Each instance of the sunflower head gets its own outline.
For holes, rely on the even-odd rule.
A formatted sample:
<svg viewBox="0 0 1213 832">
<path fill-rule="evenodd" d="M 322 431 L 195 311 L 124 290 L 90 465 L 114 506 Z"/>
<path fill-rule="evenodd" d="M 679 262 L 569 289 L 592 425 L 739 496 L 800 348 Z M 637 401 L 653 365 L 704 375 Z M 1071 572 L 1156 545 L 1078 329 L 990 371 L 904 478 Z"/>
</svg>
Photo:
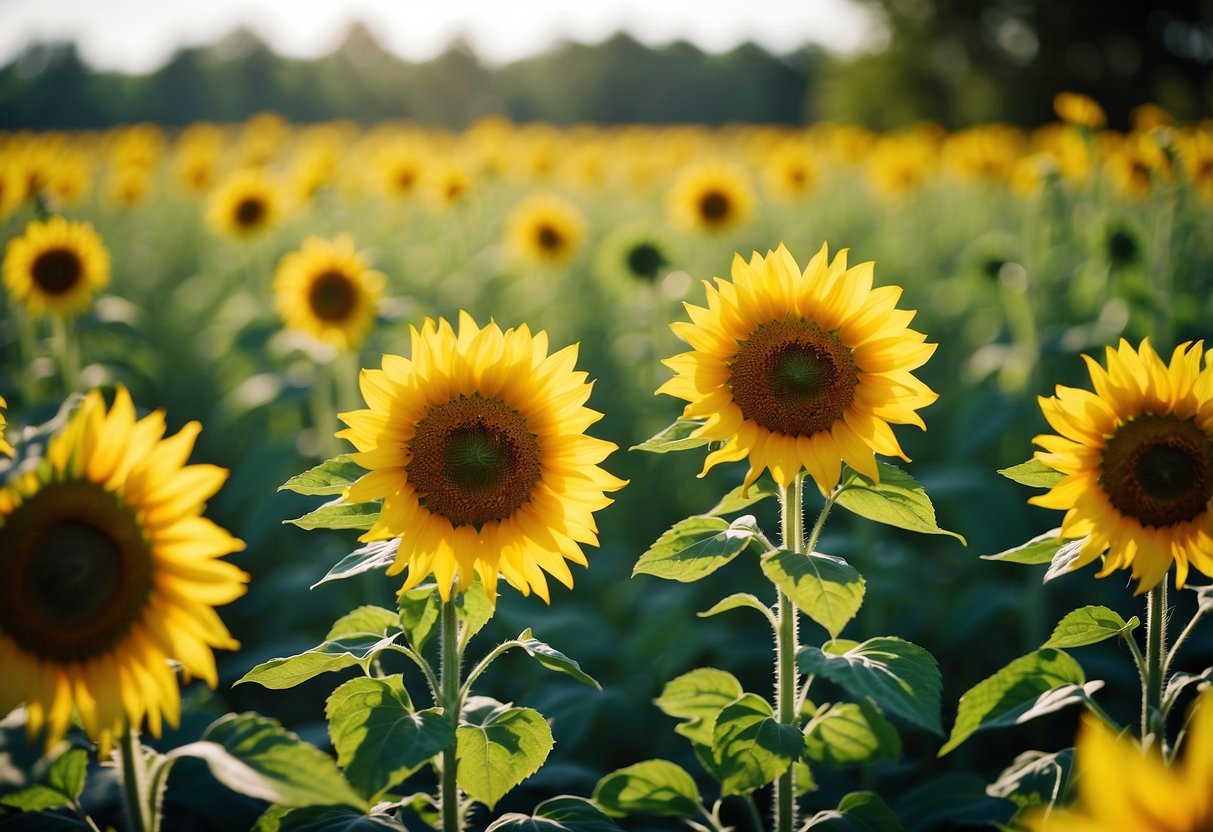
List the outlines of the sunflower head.
<svg viewBox="0 0 1213 832">
<path fill-rule="evenodd" d="M 20 475 L 0 489 L 0 665 L 5 668 L 0 690 L 0 715 L 24 702 L 31 736 L 45 728 L 48 746 L 64 736 L 74 710 L 105 756 L 114 738 L 146 720 L 152 733 L 159 737 L 162 721 L 178 724 L 180 700 L 173 662 L 215 687 L 217 676 L 212 649 L 238 647 L 212 608 L 242 596 L 248 576 L 219 557 L 243 549 L 243 543 L 200 515 L 205 502 L 217 491 L 228 472 L 211 465 L 185 465 L 200 427 L 193 421 L 172 437 L 164 438 L 165 419 L 159 411 L 137 420 L 129 394 L 120 388 L 110 409 L 94 390 L 51 442 L 41 465 Z"/>
<path fill-rule="evenodd" d="M 377 306 L 385 284 L 384 275 L 368 268 L 365 257 L 356 251 L 350 235 L 342 235 L 332 241 L 316 237 L 307 237 L 300 251 L 290 253 L 283 257 L 274 278 L 275 304 L 287 328 L 304 333 L 340 351 L 356 350 L 373 324 Z"/>
<path fill-rule="evenodd" d="M 735 255 L 731 282 L 716 277 L 714 285 L 706 283 L 707 308 L 686 304 L 692 321 L 671 324 L 673 331 L 693 349 L 663 361 L 677 374 L 658 390 L 688 401 L 682 416 L 705 421 L 692 436 L 724 443 L 706 458 L 703 474 L 720 462 L 750 459 L 744 485 L 749 486 L 768 468 L 779 485 L 787 486 L 801 470 L 808 470 L 824 494 L 838 485 L 842 461 L 866 476 L 879 479 L 875 453 L 905 457 L 889 426 L 894 423 L 924 425 L 915 411 L 933 402 L 937 395 L 911 374 L 935 352 L 923 334 L 907 328 L 915 313 L 895 308 L 902 290 L 896 286 L 873 288 L 873 263 L 847 268 L 845 249 L 830 262 L 825 245 L 803 270 L 783 246 L 763 257 L 754 253 L 749 263 Z"/>
<path fill-rule="evenodd" d="M 401 539 L 390 575 L 407 570 L 402 593 L 433 573 L 444 599 L 466 588 L 477 574 L 495 600 L 498 574 L 526 595 L 532 591 L 549 601 L 545 572 L 570 588 L 573 580 L 566 561 L 586 565 L 582 544 L 598 545 L 593 512 L 612 502 L 604 495 L 625 485 L 598 465 L 616 446 L 584 434 L 602 415 L 584 406 L 592 388 L 583 372 L 574 371 L 576 345 L 549 355 L 546 332 L 533 333 L 525 326 L 503 331 L 493 322 L 482 328 L 463 312 L 457 333 L 446 320 L 426 320 L 420 330 L 412 329 L 412 358 L 384 355 L 382 369 L 363 370 L 360 384 L 369 409 L 340 414 L 349 427 L 340 433 L 358 448 L 352 459 L 371 471 L 349 488 L 346 498 L 350 503 L 383 500 L 380 518 L 362 540 Z"/>
<path fill-rule="evenodd" d="M 739 167 L 725 163 L 708 163 L 687 169 L 673 185 L 667 196 L 667 213 L 672 224 L 681 230 L 705 233 L 719 233 L 734 227 L 748 219 L 753 210 L 754 196 L 747 177 Z"/>
<path fill-rule="evenodd" d="M 608 281 L 625 284 L 633 282 L 652 283 L 660 279 L 671 270 L 676 259 L 675 246 L 668 233 L 663 233 L 661 229 L 640 225 L 622 227 L 612 232 L 598 246 L 595 255 L 595 270 Z"/>
<path fill-rule="evenodd" d="M 90 224 L 53 216 L 47 222 L 31 221 L 23 234 L 11 240 L 6 249 L 3 266 L 4 282 L 11 295 L 34 315 L 50 313 L 60 316 L 76 314 L 88 308 L 95 293 L 108 285 L 110 276 L 110 256 L 100 237 Z"/>
<path fill-rule="evenodd" d="M 1047 493 L 1030 499 L 1031 504 L 1066 511 L 1060 532 L 1064 538 L 1086 538 L 1073 568 L 1078 569 L 1103 555 L 1102 578 L 1119 569 L 1131 569 L 1141 594 L 1156 585 L 1175 563 L 1177 586 L 1184 586 L 1190 565 L 1213 577 L 1213 517 L 1209 506 L 1213 493 L 1213 368 L 1201 368 L 1204 351 L 1201 342 L 1179 344 L 1166 364 L 1145 339 L 1137 350 L 1122 339 L 1118 348 L 1106 351 L 1106 367 L 1086 357 L 1094 391 L 1058 386 L 1054 397 L 1039 399 L 1044 416 L 1057 433 L 1036 436 L 1036 458 L 1065 476 Z"/>
<path fill-rule="evenodd" d="M 1061 92 L 1054 97 L 1053 104 L 1055 112 L 1062 121 L 1079 126 L 1094 130 L 1100 129 L 1106 125 L 1106 116 L 1101 106 L 1091 97 L 1076 92 Z"/>
<path fill-rule="evenodd" d="M 7 404 L 3 397 L 0 397 L 0 454 L 11 456 L 13 452 L 12 446 L 8 444 L 4 436 L 4 432 L 6 425 L 6 418 L 3 409 L 7 407 Z"/>
<path fill-rule="evenodd" d="M 537 265 L 562 265 L 570 261 L 579 249 L 585 235 L 585 218 L 578 207 L 566 199 L 552 194 L 536 194 L 525 199 L 512 210 L 507 218 L 506 242 L 514 257 L 521 262 Z"/>
<path fill-rule="evenodd" d="M 249 239 L 259 236 L 273 226 L 278 220 L 283 208 L 281 195 L 277 186 L 260 169 L 245 169 L 231 175 L 218 184 L 211 194 L 208 205 L 208 219 L 212 228 L 222 235 L 239 239 Z"/>
</svg>

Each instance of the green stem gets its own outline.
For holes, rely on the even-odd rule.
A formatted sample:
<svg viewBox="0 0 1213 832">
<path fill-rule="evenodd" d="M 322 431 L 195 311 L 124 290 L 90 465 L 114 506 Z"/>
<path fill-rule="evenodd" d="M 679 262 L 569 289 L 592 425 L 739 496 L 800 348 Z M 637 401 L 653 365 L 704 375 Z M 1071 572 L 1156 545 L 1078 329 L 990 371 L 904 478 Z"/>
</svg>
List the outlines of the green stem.
<svg viewBox="0 0 1213 832">
<path fill-rule="evenodd" d="M 1184 629 L 1168 650 L 1163 665 L 1163 672 L 1164 676 L 1169 673 L 1170 665 L 1173 658 L 1181 646 L 1192 633 L 1205 614 L 1205 608 L 1198 608 L 1192 619 L 1188 623 Z"/>
<path fill-rule="evenodd" d="M 1161 735 L 1157 738 L 1160 743 L 1164 740 L 1157 717 L 1161 717 L 1161 709 L 1163 686 L 1163 669 L 1165 662 L 1165 625 L 1167 614 L 1167 579 L 1165 575 L 1150 591 L 1147 599 L 1146 644 L 1146 669 L 1143 684 L 1141 734 L 1143 741 L 1157 728 Z"/>
<path fill-rule="evenodd" d="M 132 726 L 124 734 L 120 743 L 120 752 L 122 772 L 123 795 L 132 832 L 155 832 L 156 826 L 155 819 L 152 815 L 145 767 L 139 743 L 137 730 Z"/>
<path fill-rule="evenodd" d="M 317 362 L 314 366 L 314 374 L 311 395 L 313 426 L 317 441 L 317 449 L 321 459 L 328 459 L 339 454 L 339 447 L 335 436 L 336 426 L 336 410 L 334 402 L 334 382 L 332 370 L 329 364 Z"/>
<path fill-rule="evenodd" d="M 442 604 L 441 628 L 442 648 L 440 673 L 441 677 L 441 704 L 450 723 L 453 735 L 458 729 L 462 702 L 460 682 L 460 654 L 458 644 L 458 623 L 455 597 Z M 443 752 L 440 789 L 440 801 L 443 825 L 443 832 L 462 832 L 462 820 L 459 804 L 459 794 L 456 782 L 456 743 L 452 742 Z"/>
<path fill-rule="evenodd" d="M 19 373 L 23 399 L 23 403 L 31 403 L 37 400 L 37 382 L 32 371 L 34 362 L 38 355 L 37 340 L 34 321 L 24 308 L 13 308 L 13 316 L 16 321 L 21 360 L 24 365 L 24 371 Z"/>
<path fill-rule="evenodd" d="M 776 689 L 777 719 L 781 725 L 795 725 L 798 682 L 798 670 L 795 663 L 798 637 L 797 612 L 789 597 L 777 586 L 778 607 L 776 637 Z M 781 498 L 782 541 L 784 548 L 799 554 L 805 552 L 803 513 L 803 473 L 798 473 L 792 483 L 784 489 Z M 794 767 L 790 766 L 775 783 L 775 832 L 791 832 L 795 824 Z"/>
<path fill-rule="evenodd" d="M 747 794 L 744 801 L 747 810 L 747 814 L 754 831 L 755 832 L 764 832 L 764 828 L 758 808 L 752 794 Z"/>
<path fill-rule="evenodd" d="M 77 353 L 70 322 L 64 316 L 52 314 L 52 322 L 54 347 L 66 395 L 76 391 L 79 381 L 79 370 Z"/>
</svg>

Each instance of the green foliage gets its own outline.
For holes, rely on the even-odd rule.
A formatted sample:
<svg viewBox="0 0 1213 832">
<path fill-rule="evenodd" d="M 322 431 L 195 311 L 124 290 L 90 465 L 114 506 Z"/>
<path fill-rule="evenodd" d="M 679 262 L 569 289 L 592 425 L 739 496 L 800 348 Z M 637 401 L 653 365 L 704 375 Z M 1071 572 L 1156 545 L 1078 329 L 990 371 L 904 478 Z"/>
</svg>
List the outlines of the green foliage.
<svg viewBox="0 0 1213 832">
<path fill-rule="evenodd" d="M 441 599 L 434 585 L 427 583 L 401 593 L 397 600 L 400 621 L 408 641 L 416 650 L 421 651 L 435 631 L 441 615 Z"/>
<path fill-rule="evenodd" d="M 540 664 L 548 669 L 568 675 L 581 682 L 601 691 L 601 685 L 594 679 L 582 671 L 578 663 L 545 643 L 534 638 L 529 628 L 521 633 L 517 639 L 512 642 L 523 650 Z"/>
<path fill-rule="evenodd" d="M 666 453 L 691 449 L 708 444 L 709 439 L 691 438 L 691 434 L 703 426 L 704 421 L 679 419 L 647 440 L 631 447 L 630 450 L 639 450 L 654 453 Z"/>
<path fill-rule="evenodd" d="M 872 792 L 852 792 L 842 798 L 836 809 L 819 812 L 806 821 L 802 829 L 813 829 L 822 832 L 901 832 L 902 827 L 894 814 L 880 797 Z"/>
<path fill-rule="evenodd" d="M 312 589 L 329 582 L 353 577 L 366 572 L 389 567 L 393 562 L 400 543 L 399 537 L 384 541 L 377 541 L 366 544 L 343 558 L 327 572 L 325 576 L 310 587 Z"/>
<path fill-rule="evenodd" d="M 775 620 L 770 608 L 763 604 L 758 598 L 748 593 L 735 593 L 724 598 L 708 609 L 697 614 L 701 618 L 711 617 L 727 611 L 746 608 L 754 610 L 765 616 L 774 627 Z"/>
<path fill-rule="evenodd" d="M 493 617 L 495 608 L 488 598 L 487 592 L 481 582 L 477 578 L 466 589 L 455 597 L 457 618 L 460 624 L 462 633 L 461 637 L 464 643 L 479 632 Z"/>
<path fill-rule="evenodd" d="M 514 813 L 505 814 L 488 826 L 485 832 L 620 832 L 619 828 L 611 818 L 592 803 L 581 798 L 570 796 L 559 796 L 540 803 L 531 816 Z"/>
<path fill-rule="evenodd" d="M 853 513 L 870 520 L 908 530 L 926 534 L 950 535 L 965 544 L 965 539 L 959 534 L 940 528 L 937 523 L 934 508 L 924 489 L 907 473 L 889 463 L 877 462 L 880 482 L 876 482 L 848 467 L 844 472 L 836 502 Z"/>
<path fill-rule="evenodd" d="M 723 708 L 743 695 L 744 691 L 740 682 L 731 673 L 714 668 L 706 667 L 693 670 L 666 683 L 655 704 L 668 715 L 684 721 L 674 728 L 680 734 L 701 745 L 711 745 L 717 716 Z"/>
<path fill-rule="evenodd" d="M 1141 624 L 1136 615 L 1126 622 L 1116 613 L 1106 607 L 1092 605 L 1082 607 L 1065 615 L 1055 628 L 1052 634 L 1042 647 L 1047 648 L 1070 648 L 1094 644 L 1121 635 L 1125 635 Z"/>
<path fill-rule="evenodd" d="M 339 455 L 293 477 L 279 487 L 279 491 L 285 490 L 308 496 L 331 496 L 342 495 L 348 487 L 366 473 L 365 469 L 352 461 L 348 455 Z"/>
<path fill-rule="evenodd" d="M 802 554 L 782 549 L 763 557 L 762 569 L 768 578 L 781 589 L 802 612 L 826 629 L 831 638 L 837 638 L 847 623 L 856 615 L 862 604 L 865 590 L 865 581 L 858 571 L 842 558 L 815 552 Z"/>
<path fill-rule="evenodd" d="M 877 637 L 851 647 L 840 653 L 828 652 L 812 646 L 803 647 L 796 658 L 801 672 L 818 674 L 833 681 L 853 696 L 871 698 L 886 712 L 933 732 L 941 733 L 940 717 L 941 677 L 937 664 L 929 652 L 918 646 L 896 637 Z"/>
<path fill-rule="evenodd" d="M 845 702 L 828 704 L 820 708 L 804 728 L 805 740 L 805 755 L 809 761 L 835 766 L 873 762 L 882 759 L 896 761 L 900 758 L 902 747 L 901 739 L 896 729 L 870 701 L 864 700 L 857 703 Z"/>
<path fill-rule="evenodd" d="M 380 505 L 376 503 L 366 503 L 350 504 L 343 502 L 343 498 L 339 497 L 298 518 L 282 521 L 309 530 L 322 528 L 331 529 L 345 529 L 368 530 L 377 522 L 380 512 Z"/>
<path fill-rule="evenodd" d="M 600 779 L 594 791 L 593 800 L 609 814 L 620 816 L 639 813 L 681 817 L 695 817 L 702 800 L 694 780 L 681 766 L 665 760 L 655 759 L 641 762 L 615 771 Z"/>
<path fill-rule="evenodd" d="M 25 812 L 34 812 L 72 805 L 77 802 L 83 789 L 88 765 L 88 752 L 83 748 L 71 747 L 54 759 L 39 782 L 31 784 L 19 790 L 0 795 L 0 806 L 6 806 Z"/>
<path fill-rule="evenodd" d="M 633 575 L 644 574 L 682 582 L 692 582 L 704 578 L 731 561 L 754 542 L 757 530 L 754 517 L 744 514 L 730 523 L 717 517 L 699 516 L 688 518 L 676 524 L 664 533 L 640 558 L 634 566 Z"/>
<path fill-rule="evenodd" d="M 284 689 L 293 687 L 318 675 L 356 666 L 366 669 L 379 653 L 391 648 L 401 633 L 398 616 L 389 610 L 372 606 L 363 606 L 346 615 L 333 625 L 325 642 L 303 653 L 288 657 L 275 658 L 254 667 L 235 683 L 254 682 L 270 689 Z"/>
<path fill-rule="evenodd" d="M 778 778 L 803 753 L 804 739 L 799 730 L 793 726 L 781 724 L 775 719 L 770 705 L 758 695 L 746 693 L 722 709 L 716 718 L 712 739 L 714 761 L 721 778 L 722 795 L 746 794 Z"/>
<path fill-rule="evenodd" d="M 1034 806 L 1054 804 L 1066 798 L 1073 770 L 1074 748 L 1067 748 L 1057 752 L 1027 751 L 1017 756 L 1011 765 L 1007 767 L 987 789 L 989 795 L 1010 800 L 1022 810 Z"/>
<path fill-rule="evenodd" d="M 511 707 L 484 697 L 477 697 L 464 704 L 464 722 L 457 730 L 457 763 L 456 782 L 471 798 L 493 808 L 502 796 L 536 772 L 542 765 L 554 744 L 550 728 L 542 715 L 533 709 Z"/>
<path fill-rule="evenodd" d="M 316 806 L 297 808 L 276 806 L 270 809 L 260 817 L 252 832 L 381 832 L 386 829 L 399 830 L 400 826 L 391 815 L 379 813 L 366 814 L 341 806 Z"/>
<path fill-rule="evenodd" d="M 769 498 L 780 494 L 780 488 L 769 476 L 764 475 L 747 488 L 739 485 L 727 493 L 707 514 L 713 516 L 729 515 L 750 507 Z"/>
<path fill-rule="evenodd" d="M 1061 528 L 1055 528 L 1032 538 L 1024 543 L 996 554 L 980 556 L 986 560 L 999 561 L 1029 565 L 1037 565 L 1052 562 L 1058 551 L 1068 542 L 1060 537 Z"/>
<path fill-rule="evenodd" d="M 1034 458 L 1026 462 L 1003 469 L 999 469 L 999 474 L 1020 484 L 1036 488 L 1051 489 L 1063 480 L 1065 475 L 1046 465 L 1042 462 Z"/>
</svg>

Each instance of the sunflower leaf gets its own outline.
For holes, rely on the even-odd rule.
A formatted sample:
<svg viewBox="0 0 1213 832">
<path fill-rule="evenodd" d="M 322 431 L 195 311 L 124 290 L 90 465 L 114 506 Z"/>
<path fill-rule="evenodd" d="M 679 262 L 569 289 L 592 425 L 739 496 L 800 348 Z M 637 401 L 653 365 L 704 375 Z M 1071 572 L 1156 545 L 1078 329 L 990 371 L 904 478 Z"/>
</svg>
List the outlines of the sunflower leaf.
<svg viewBox="0 0 1213 832">
<path fill-rule="evenodd" d="M 17 809 L 24 812 L 34 812 L 62 807 L 75 803 L 83 790 L 88 763 L 88 753 L 84 748 L 72 747 L 57 757 L 50 765 L 41 781 L 27 786 L 19 790 L 0 795 L 0 805 Z"/>
<path fill-rule="evenodd" d="M 704 618 L 714 616 L 727 611 L 744 608 L 752 609 L 762 614 L 775 626 L 775 621 L 771 610 L 755 596 L 749 593 L 735 593 L 726 597 L 707 610 L 697 613 L 698 617 Z"/>
<path fill-rule="evenodd" d="M 999 474 L 1020 484 L 1031 487 L 1051 489 L 1066 476 L 1036 459 L 1032 459 L 1023 463 L 1003 469 L 998 470 Z"/>
<path fill-rule="evenodd" d="M 842 558 L 817 552 L 801 554 L 780 549 L 763 558 L 761 563 L 764 574 L 781 589 L 801 611 L 828 631 L 831 638 L 837 638 L 844 627 L 856 615 L 862 604 L 865 592 L 865 581 L 858 571 Z"/>
<path fill-rule="evenodd" d="M 274 806 L 262 814 L 252 832 L 382 832 L 389 829 L 399 832 L 400 826 L 391 815 L 376 812 L 369 815 L 343 806 L 314 806 L 299 808 Z"/>
<path fill-rule="evenodd" d="M 690 438 L 691 434 L 703 426 L 704 421 L 679 419 L 642 443 L 633 446 L 628 450 L 639 450 L 654 453 L 663 453 L 690 449 L 709 444 L 709 439 Z"/>
<path fill-rule="evenodd" d="M 577 662 L 543 642 L 533 638 L 530 628 L 522 632 L 514 643 L 543 666 L 551 670 L 566 674 L 583 683 L 600 690 L 601 686 L 597 681 L 583 671 Z"/>
<path fill-rule="evenodd" d="M 471 798 L 491 808 L 509 791 L 536 772 L 542 765 L 554 744 L 550 728 L 543 716 L 532 708 L 486 708 L 481 715 L 483 721 L 464 724 L 457 729 L 456 782 Z M 474 714 L 465 713 L 465 717 L 475 718 Z"/>
<path fill-rule="evenodd" d="M 747 693 L 722 709 L 716 719 L 712 737 L 712 748 L 715 761 L 721 776 L 721 795 L 746 794 L 775 780 L 804 752 L 804 737 L 795 726 L 780 724 L 775 718 L 770 704 L 756 694 Z"/>
<path fill-rule="evenodd" d="M 255 666 L 234 684 L 254 682 L 270 689 L 284 689 L 291 688 L 318 675 L 368 663 L 380 652 L 390 648 L 400 635 L 397 631 L 386 636 L 379 633 L 350 633 L 336 639 L 326 641 L 314 648 L 297 655 L 272 659 Z"/>
<path fill-rule="evenodd" d="M 646 813 L 660 816 L 695 817 L 702 800 L 694 780 L 681 766 L 667 760 L 651 759 L 617 770 L 598 780 L 592 799 L 609 814 L 620 816 L 636 813 Z"/>
<path fill-rule="evenodd" d="M 699 744 L 710 746 L 717 716 L 724 707 L 739 698 L 744 692 L 741 683 L 729 672 L 715 668 L 705 667 L 690 671 L 666 683 L 660 695 L 654 702 L 666 715 L 686 721 L 674 728 L 676 732 Z"/>
<path fill-rule="evenodd" d="M 313 589 L 328 582 L 349 578 L 376 569 L 385 568 L 393 563 L 395 555 L 400 543 L 399 537 L 389 540 L 371 542 L 347 555 L 329 570 L 325 576 L 309 588 Z"/>
<path fill-rule="evenodd" d="M 669 580 L 692 582 L 711 574 L 732 560 L 754 541 L 757 531 L 755 518 L 751 515 L 743 515 L 730 523 L 718 517 L 696 516 L 680 521 L 664 533 L 638 560 L 633 570 L 633 575 L 646 574 Z"/>
<path fill-rule="evenodd" d="M 309 496 L 326 496 L 341 495 L 354 482 L 365 474 L 366 470 L 352 461 L 348 455 L 340 455 L 327 460 L 319 465 L 293 477 L 277 489 L 281 491 L 286 490 Z"/>
<path fill-rule="evenodd" d="M 777 496 L 780 492 L 779 486 L 768 476 L 764 475 L 746 490 L 740 485 L 728 492 L 707 514 L 711 516 L 718 516 L 732 514 L 762 501 L 772 496 Z"/>
<path fill-rule="evenodd" d="M 463 626 L 464 630 L 463 638 L 465 642 L 481 630 L 492 618 L 495 612 L 495 607 L 489 599 L 486 590 L 477 576 L 464 592 L 460 593 L 455 599 L 457 615 Z"/>
<path fill-rule="evenodd" d="M 366 530 L 374 526 L 380 516 L 380 503 L 363 503 L 351 504 L 342 502 L 342 498 L 339 497 L 298 518 L 282 521 L 309 530 L 320 528 Z"/>
<path fill-rule="evenodd" d="M 818 830 L 818 832 L 900 832 L 903 828 L 894 813 L 878 795 L 871 791 L 851 792 L 843 797 L 836 809 L 820 811 L 806 821 L 800 830 Z"/>
<path fill-rule="evenodd" d="M 802 672 L 819 674 L 833 681 L 853 696 L 871 698 L 885 711 L 935 733 L 941 733 L 940 718 L 940 704 L 942 681 L 937 663 L 930 653 L 917 645 L 896 637 L 876 637 L 853 646 L 841 652 L 827 651 L 811 646 L 804 647 L 798 652 L 797 663 Z"/>
<path fill-rule="evenodd" d="M 1103 606 L 1090 605 L 1072 611 L 1064 616 L 1054 629 L 1050 638 L 1041 646 L 1045 648 L 1070 648 L 1094 644 L 1131 631 L 1141 624 L 1136 615 L 1127 622 L 1117 613 Z"/>
<path fill-rule="evenodd" d="M 1089 538 L 1083 538 L 1065 541 L 1063 545 L 1058 548 L 1043 579 L 1046 583 L 1072 571 L 1083 547 Z"/>
<path fill-rule="evenodd" d="M 403 780 L 454 742 L 454 735 L 449 722 L 438 709 L 415 711 L 400 675 L 381 678 L 355 678 L 341 685 L 328 698 L 325 711 L 333 746 L 338 756 L 338 761 L 351 785 L 365 797 L 370 799 Z"/>
<path fill-rule="evenodd" d="M 485 832 L 622 832 L 617 824 L 599 808 L 589 801 L 578 797 L 562 795 L 544 801 L 536 806 L 534 814 L 530 816 L 518 813 L 507 813 L 488 826 Z"/>
<path fill-rule="evenodd" d="M 821 707 L 805 727 L 805 753 L 808 760 L 833 766 L 873 762 L 880 759 L 899 760 L 902 749 L 901 739 L 896 729 L 874 704 L 865 699 L 858 703 L 844 702 Z"/>
<path fill-rule="evenodd" d="M 1015 660 L 975 685 L 960 698 L 956 719 L 949 738 L 938 754 L 943 756 L 957 747 L 976 731 L 1000 725 L 1016 724 L 1050 711 L 1036 709 L 1040 705 L 1056 704 L 1058 708 L 1081 700 L 1087 693 L 1083 687 L 1085 676 L 1080 665 L 1065 652 L 1051 648 L 1043 648 Z M 1043 703 L 1037 702 L 1042 695 L 1059 689 L 1063 691 L 1061 699 L 1054 698 Z"/>
<path fill-rule="evenodd" d="M 991 796 L 1011 800 L 1021 809 L 1042 805 L 1051 806 L 1066 797 L 1073 768 L 1074 748 L 1069 748 L 1056 752 L 1027 751 L 1017 756 L 1010 766 L 1003 770 L 996 780 L 988 786 L 987 793 Z"/>
<path fill-rule="evenodd" d="M 839 505 L 864 518 L 911 531 L 928 534 L 948 535 L 967 545 L 963 536 L 938 526 L 933 505 L 922 486 L 909 474 L 890 464 L 877 462 L 881 482 L 877 483 L 849 467 L 845 470 L 836 500 Z"/>
<path fill-rule="evenodd" d="M 1054 558 L 1059 550 L 1067 541 L 1061 537 L 1061 530 L 1059 526 L 1034 537 L 1022 544 L 995 554 L 980 556 L 984 560 L 999 561 L 1029 565 L 1036 565 L 1050 563 Z"/>
</svg>

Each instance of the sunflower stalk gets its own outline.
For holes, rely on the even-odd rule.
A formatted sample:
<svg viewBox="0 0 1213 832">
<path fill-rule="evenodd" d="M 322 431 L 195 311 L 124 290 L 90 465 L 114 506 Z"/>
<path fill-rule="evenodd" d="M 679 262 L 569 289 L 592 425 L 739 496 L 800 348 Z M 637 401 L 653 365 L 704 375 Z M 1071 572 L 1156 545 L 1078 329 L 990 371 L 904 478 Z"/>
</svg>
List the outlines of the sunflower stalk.
<svg viewBox="0 0 1213 832">
<path fill-rule="evenodd" d="M 317 453 L 321 459 L 330 459 L 340 453 L 340 446 L 334 431 L 337 424 L 337 408 L 334 400 L 335 392 L 334 373 L 331 364 L 317 361 L 314 365 L 314 374 L 311 395 L 311 404 L 314 430 L 318 443 Z"/>
<path fill-rule="evenodd" d="M 777 587 L 778 609 L 776 635 L 776 686 L 777 718 L 781 725 L 794 725 L 796 721 L 798 671 L 795 661 L 798 644 L 798 616 L 791 600 L 781 588 Z M 803 474 L 799 472 L 790 485 L 781 493 L 781 515 L 782 539 L 784 547 L 796 553 L 805 553 L 803 514 Z M 794 766 L 790 766 L 775 783 L 775 832 L 791 832 L 795 824 Z"/>
<path fill-rule="evenodd" d="M 132 832 L 156 832 L 159 826 L 154 797 L 149 786 L 145 761 L 140 746 L 137 729 L 130 727 L 121 738 L 119 755 L 121 760 L 123 795 L 126 811 Z"/>
<path fill-rule="evenodd" d="M 1167 617 L 1167 599 L 1166 576 L 1149 591 L 1147 598 L 1146 634 L 1146 666 L 1143 680 L 1141 734 L 1144 743 L 1151 734 L 1155 735 L 1158 742 L 1165 744 L 1161 710 L 1166 660 L 1165 629 Z"/>
<path fill-rule="evenodd" d="M 79 381 L 79 363 L 75 340 L 72 326 L 64 316 L 56 314 L 51 316 L 53 345 L 63 384 L 65 396 L 78 390 Z"/>
<path fill-rule="evenodd" d="M 454 597 L 442 603 L 441 624 L 442 651 L 440 668 L 441 686 L 441 706 L 451 725 L 452 735 L 457 736 L 463 699 L 460 681 L 461 654 L 459 640 L 456 601 Z M 456 781 L 457 759 L 456 751 L 457 743 L 453 741 L 443 752 L 441 769 L 439 802 L 441 807 L 443 832 L 462 832 L 462 817 L 458 787 Z"/>
</svg>

